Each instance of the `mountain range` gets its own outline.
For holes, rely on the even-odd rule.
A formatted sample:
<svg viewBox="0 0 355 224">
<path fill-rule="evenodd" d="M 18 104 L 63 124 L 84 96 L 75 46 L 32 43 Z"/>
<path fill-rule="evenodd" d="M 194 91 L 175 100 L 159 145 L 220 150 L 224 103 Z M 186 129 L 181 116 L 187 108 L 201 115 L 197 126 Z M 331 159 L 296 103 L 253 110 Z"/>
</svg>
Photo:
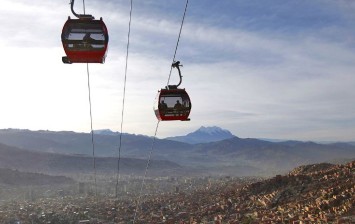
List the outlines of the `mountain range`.
<svg viewBox="0 0 355 224">
<path fill-rule="evenodd" d="M 94 171 L 93 166 L 93 157 L 84 155 L 75 155 L 52 153 L 20 149 L 16 147 L 5 145 L 0 143 L 0 168 L 2 168 L 39 173 L 46 173 L 58 175 L 69 173 L 91 173 Z M 126 158 L 120 158 L 120 169 L 123 174 L 133 174 L 142 175 L 148 161 L 142 159 Z M 117 158 L 111 157 L 95 157 L 96 168 L 99 173 L 115 173 L 117 170 Z M 181 166 L 175 163 L 169 161 L 153 160 L 150 169 L 152 173 L 162 174 L 167 171 L 181 168 Z"/>
<path fill-rule="evenodd" d="M 233 136 L 230 132 L 217 127 L 201 127 L 200 129 L 185 136 L 178 136 L 178 141 L 171 138 L 155 140 L 152 155 L 152 164 L 157 170 L 173 171 L 172 174 L 194 174 L 217 175 L 223 174 L 230 175 L 272 175 L 286 172 L 300 165 L 330 161 L 342 161 L 355 158 L 355 146 L 347 143 L 320 144 L 313 142 L 290 141 L 272 142 L 251 138 L 240 138 Z M 0 157 L 0 166 L 12 164 L 13 169 L 20 166 L 24 168 L 35 162 L 38 170 L 46 168 L 51 171 L 66 172 L 70 170 L 79 171 L 89 169 L 92 152 L 91 134 L 66 131 L 35 131 L 16 129 L 1 129 L 0 134 L 0 147 L 14 151 L 22 150 L 18 153 L 12 154 L 8 151 Z M 134 171 L 143 170 L 152 147 L 152 137 L 126 133 L 122 135 L 121 155 L 126 161 L 125 171 Z M 95 151 L 101 171 L 108 172 L 116 169 L 119 140 L 117 132 L 106 130 L 94 134 Z M 212 139 L 219 139 L 207 143 L 208 136 Z M 83 163 L 88 164 L 85 168 L 80 168 Z"/>
</svg>

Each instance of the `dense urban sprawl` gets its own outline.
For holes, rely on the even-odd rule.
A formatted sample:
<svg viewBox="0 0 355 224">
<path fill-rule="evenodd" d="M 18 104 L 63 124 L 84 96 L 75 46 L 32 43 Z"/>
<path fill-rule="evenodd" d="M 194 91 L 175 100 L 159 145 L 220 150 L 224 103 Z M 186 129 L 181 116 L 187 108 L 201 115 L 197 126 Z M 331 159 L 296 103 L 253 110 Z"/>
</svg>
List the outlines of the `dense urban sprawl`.
<svg viewBox="0 0 355 224">
<path fill-rule="evenodd" d="M 231 224 L 248 223 L 289 223 L 293 224 L 316 223 L 355 223 L 355 161 L 342 165 L 320 164 L 298 167 L 286 175 L 278 175 L 270 179 L 264 180 L 253 178 L 240 178 L 226 177 L 214 179 L 205 177 L 197 178 L 180 178 L 176 183 L 174 190 L 156 193 L 146 193 L 142 194 L 125 192 L 125 196 L 114 197 L 113 195 L 91 194 L 64 195 L 60 197 L 40 198 L 33 200 L 19 200 L 7 202 L 0 206 L 0 223 L 123 223 L 163 223 L 194 224 L 207 223 L 220 224 L 227 223 Z M 153 189 L 157 187 L 154 183 L 147 181 L 145 189 Z"/>
</svg>

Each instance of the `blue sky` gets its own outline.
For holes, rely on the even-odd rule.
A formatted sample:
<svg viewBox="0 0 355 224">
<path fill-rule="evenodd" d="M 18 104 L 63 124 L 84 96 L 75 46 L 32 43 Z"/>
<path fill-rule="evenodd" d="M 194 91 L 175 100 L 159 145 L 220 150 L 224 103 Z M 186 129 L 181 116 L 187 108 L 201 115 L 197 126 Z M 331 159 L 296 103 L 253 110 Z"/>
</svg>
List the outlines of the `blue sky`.
<svg viewBox="0 0 355 224">
<path fill-rule="evenodd" d="M 190 0 L 176 59 L 181 61 L 183 78 L 182 87 L 188 91 L 193 105 L 190 122 L 161 122 L 158 133 L 158 138 L 187 134 L 202 126 L 219 126 L 240 137 L 251 137 L 285 139 L 355 141 L 355 13 L 355 2 L 346 0 L 290 0 L 247 1 L 237 0 Z M 70 130 L 89 133 L 90 125 L 86 69 L 86 64 L 63 65 L 61 61 L 64 52 L 60 40 L 61 30 L 68 16 L 72 17 L 68 0 L 34 0 L 30 2 L 25 0 L 1 0 L 0 23 L 3 31 L 0 37 L 1 58 L 0 77 L 0 97 L 1 101 L 0 128 L 22 128 L 34 130 Z M 166 85 L 174 52 L 184 8 L 186 1 L 158 0 L 134 0 L 133 8 L 123 131 L 136 134 L 153 135 L 157 121 L 153 112 L 153 103 L 157 91 Z M 109 30 L 110 39 L 108 55 L 105 64 L 90 64 L 93 122 L 94 129 L 105 129 L 120 130 L 124 73 L 130 1 L 126 0 L 112 0 L 108 1 L 86 0 L 86 12 L 103 18 Z M 82 1 L 76 1 L 76 12 L 82 13 Z M 177 72 L 173 70 L 171 83 L 178 82 Z"/>
</svg>

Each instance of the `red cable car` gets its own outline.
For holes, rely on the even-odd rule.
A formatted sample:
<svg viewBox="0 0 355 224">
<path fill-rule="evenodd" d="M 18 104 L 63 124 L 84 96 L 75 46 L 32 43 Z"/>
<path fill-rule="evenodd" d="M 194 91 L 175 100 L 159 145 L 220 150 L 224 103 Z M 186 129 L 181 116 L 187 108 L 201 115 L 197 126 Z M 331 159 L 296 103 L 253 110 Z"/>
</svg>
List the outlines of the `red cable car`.
<svg viewBox="0 0 355 224">
<path fill-rule="evenodd" d="M 61 38 L 63 46 L 66 56 L 62 57 L 62 61 L 67 64 L 76 63 L 104 63 L 106 56 L 108 45 L 109 36 L 108 35 L 108 31 L 106 26 L 102 19 L 98 20 L 95 20 L 92 15 L 80 15 L 75 13 L 73 9 L 74 1 L 75 0 L 71 0 L 71 7 L 72 13 L 80 19 L 71 19 L 70 16 L 64 25 L 62 31 Z"/>
<path fill-rule="evenodd" d="M 181 83 L 182 79 L 181 72 L 179 66 L 182 66 L 178 60 L 172 66 L 177 68 L 179 72 L 180 79 L 180 83 L 177 85 L 168 85 L 165 89 L 161 89 L 157 94 L 156 101 L 154 107 L 154 111 L 156 116 L 158 120 L 163 121 L 179 120 L 184 121 L 190 121 L 189 115 L 191 110 L 191 102 L 189 96 L 185 90 L 186 89 L 179 89 L 178 87 Z"/>
</svg>

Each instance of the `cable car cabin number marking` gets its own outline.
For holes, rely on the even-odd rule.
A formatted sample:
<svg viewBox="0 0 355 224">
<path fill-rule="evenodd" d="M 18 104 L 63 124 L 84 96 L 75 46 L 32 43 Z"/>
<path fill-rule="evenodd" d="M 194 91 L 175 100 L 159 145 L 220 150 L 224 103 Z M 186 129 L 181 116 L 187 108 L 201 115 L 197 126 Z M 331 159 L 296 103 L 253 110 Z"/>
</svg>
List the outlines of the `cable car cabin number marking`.
<svg viewBox="0 0 355 224">
<path fill-rule="evenodd" d="M 62 42 L 64 50 L 67 56 L 64 56 L 62 59 L 63 63 L 104 63 L 106 56 L 108 45 L 109 36 L 108 35 L 108 31 L 106 26 L 102 19 L 98 20 L 88 19 L 72 19 L 69 17 L 63 27 L 61 37 Z"/>
<path fill-rule="evenodd" d="M 185 89 L 161 89 L 158 93 L 156 98 L 156 102 L 154 108 L 155 114 L 158 120 L 165 121 L 174 120 L 189 121 L 190 119 L 188 118 L 191 110 L 191 102 L 189 97 Z"/>
</svg>

